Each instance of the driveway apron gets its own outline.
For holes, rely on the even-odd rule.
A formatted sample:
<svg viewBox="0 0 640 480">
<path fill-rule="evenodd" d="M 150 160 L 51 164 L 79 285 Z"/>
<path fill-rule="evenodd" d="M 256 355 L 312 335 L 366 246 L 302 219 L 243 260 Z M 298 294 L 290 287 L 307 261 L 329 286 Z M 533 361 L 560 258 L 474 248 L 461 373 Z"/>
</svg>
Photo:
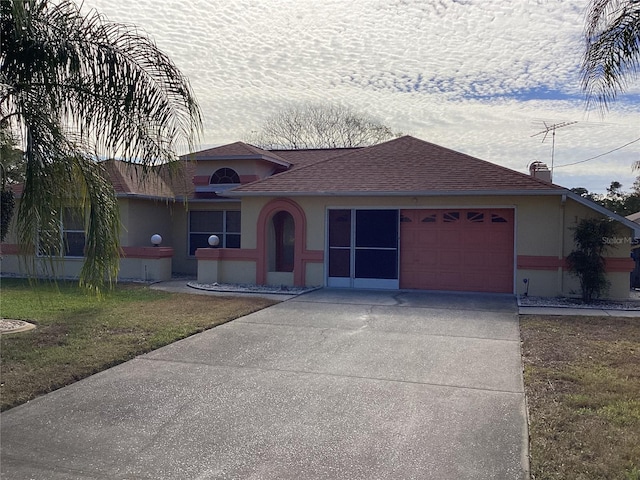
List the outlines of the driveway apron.
<svg viewBox="0 0 640 480">
<path fill-rule="evenodd" d="M 160 349 L 1 414 L 1 478 L 22 479 L 528 479 L 526 416 L 515 300 L 511 296 L 420 292 L 380 292 L 323 289 L 295 298 Z"/>
</svg>

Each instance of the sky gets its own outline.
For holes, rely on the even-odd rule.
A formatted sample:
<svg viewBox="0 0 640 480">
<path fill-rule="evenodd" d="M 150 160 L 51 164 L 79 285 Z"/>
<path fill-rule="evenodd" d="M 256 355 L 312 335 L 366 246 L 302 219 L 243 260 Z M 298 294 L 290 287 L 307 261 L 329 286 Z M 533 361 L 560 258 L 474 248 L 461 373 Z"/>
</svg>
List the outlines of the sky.
<svg viewBox="0 0 640 480">
<path fill-rule="evenodd" d="M 588 110 L 580 86 L 580 68 L 587 0 L 135 0 L 83 0 L 83 10 L 94 8 L 111 21 L 132 24 L 152 38 L 188 78 L 203 112 L 204 127 L 199 149 L 246 140 L 271 116 L 286 107 L 307 103 L 344 105 L 406 134 L 525 173 L 531 161 L 542 161 L 551 166 L 553 153 L 554 183 L 570 188 L 581 187 L 602 194 L 613 180 L 623 183 L 623 190 L 630 189 L 636 177 L 631 165 L 640 158 L 640 80 L 629 84 L 627 90 L 603 116 L 597 108 Z M 555 136 L 540 134 L 550 126 L 578 122 L 555 129 Z"/>
</svg>

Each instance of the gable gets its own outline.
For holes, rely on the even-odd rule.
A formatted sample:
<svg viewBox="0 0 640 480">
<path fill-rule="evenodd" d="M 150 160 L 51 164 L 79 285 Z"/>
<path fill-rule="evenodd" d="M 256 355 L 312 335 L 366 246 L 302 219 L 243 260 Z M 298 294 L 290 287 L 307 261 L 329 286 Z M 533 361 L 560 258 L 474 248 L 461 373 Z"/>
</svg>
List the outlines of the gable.
<svg viewBox="0 0 640 480">
<path fill-rule="evenodd" d="M 277 166 L 283 168 L 289 168 L 292 164 L 275 153 L 241 142 L 236 142 L 231 144 L 220 146 L 186 155 L 180 158 L 187 160 L 195 160 L 196 162 L 209 161 L 240 160 L 260 160 Z"/>
</svg>

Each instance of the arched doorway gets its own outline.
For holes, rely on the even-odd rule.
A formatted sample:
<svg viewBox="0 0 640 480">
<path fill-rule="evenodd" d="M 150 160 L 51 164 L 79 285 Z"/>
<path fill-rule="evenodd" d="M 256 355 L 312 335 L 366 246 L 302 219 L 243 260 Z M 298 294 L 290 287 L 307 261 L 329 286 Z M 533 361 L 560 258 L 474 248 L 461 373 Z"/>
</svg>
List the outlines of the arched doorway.
<svg viewBox="0 0 640 480">
<path fill-rule="evenodd" d="M 256 283 L 265 284 L 300 286 L 305 285 L 305 267 L 303 256 L 306 239 L 306 218 L 303 210 L 295 201 L 288 199 L 280 198 L 269 201 L 261 210 L 258 218 L 257 241 L 258 264 L 256 274 Z"/>
</svg>

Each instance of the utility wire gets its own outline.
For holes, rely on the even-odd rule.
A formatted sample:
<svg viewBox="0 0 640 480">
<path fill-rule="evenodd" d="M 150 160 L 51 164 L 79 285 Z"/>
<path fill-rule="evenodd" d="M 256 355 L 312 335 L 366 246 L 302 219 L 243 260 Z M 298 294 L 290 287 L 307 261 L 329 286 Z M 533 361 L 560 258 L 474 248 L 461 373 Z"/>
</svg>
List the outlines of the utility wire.
<svg viewBox="0 0 640 480">
<path fill-rule="evenodd" d="M 555 168 L 559 168 L 578 164 L 582 163 L 599 158 L 626 147 L 630 145 L 639 141 L 640 141 L 640 137 L 636 139 L 621 146 L 604 153 L 598 155 L 593 157 L 588 158 L 584 160 L 579 161 L 561 165 L 556 165 Z"/>
</svg>

